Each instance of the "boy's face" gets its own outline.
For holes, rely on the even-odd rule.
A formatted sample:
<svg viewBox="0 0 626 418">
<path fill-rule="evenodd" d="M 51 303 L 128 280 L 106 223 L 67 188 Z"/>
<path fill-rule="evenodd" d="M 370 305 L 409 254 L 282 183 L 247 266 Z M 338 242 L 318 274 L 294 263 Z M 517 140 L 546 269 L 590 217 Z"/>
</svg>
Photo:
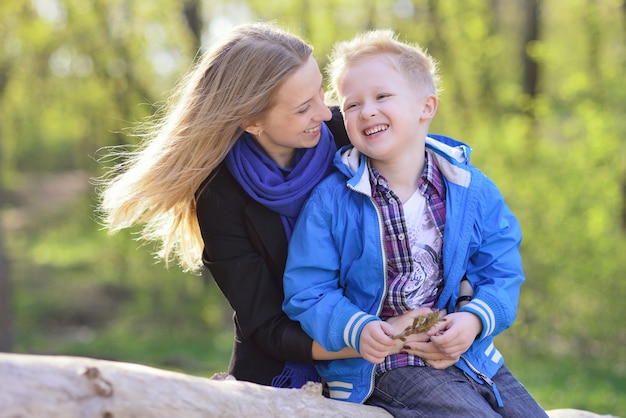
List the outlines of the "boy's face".
<svg viewBox="0 0 626 418">
<path fill-rule="evenodd" d="M 342 110 L 344 115 L 346 129 L 353 145 L 361 152 L 375 160 L 391 163 L 399 158 L 409 156 L 416 158 L 412 150 L 418 152 L 423 149 L 429 122 L 436 108 L 436 98 L 416 88 L 414 83 L 409 83 L 405 76 L 396 70 L 387 55 L 381 54 L 361 59 L 349 67 L 344 74 L 338 90 Z"/>
</svg>

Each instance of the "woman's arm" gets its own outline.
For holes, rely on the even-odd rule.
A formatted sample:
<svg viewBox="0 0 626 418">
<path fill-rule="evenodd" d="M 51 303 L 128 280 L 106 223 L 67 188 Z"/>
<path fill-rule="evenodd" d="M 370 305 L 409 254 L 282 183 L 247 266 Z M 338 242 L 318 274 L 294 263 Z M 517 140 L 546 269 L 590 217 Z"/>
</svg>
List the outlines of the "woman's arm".
<svg viewBox="0 0 626 418">
<path fill-rule="evenodd" d="M 225 167 L 221 166 L 208 187 L 199 194 L 197 201 L 198 220 L 205 246 L 203 260 L 224 295 L 235 312 L 235 324 L 240 335 L 253 341 L 261 349 L 278 360 L 305 363 L 312 363 L 312 339 L 304 333 L 298 323 L 290 320 L 282 311 L 281 306 L 283 298 L 282 283 L 282 271 L 286 257 L 287 244 L 280 217 L 247 196 Z"/>
<path fill-rule="evenodd" d="M 317 342 L 313 340 L 312 349 L 312 356 L 314 360 L 332 360 L 337 359 L 350 358 L 361 357 L 357 351 L 351 348 L 347 347 L 336 352 L 330 352 L 326 350 Z"/>
</svg>

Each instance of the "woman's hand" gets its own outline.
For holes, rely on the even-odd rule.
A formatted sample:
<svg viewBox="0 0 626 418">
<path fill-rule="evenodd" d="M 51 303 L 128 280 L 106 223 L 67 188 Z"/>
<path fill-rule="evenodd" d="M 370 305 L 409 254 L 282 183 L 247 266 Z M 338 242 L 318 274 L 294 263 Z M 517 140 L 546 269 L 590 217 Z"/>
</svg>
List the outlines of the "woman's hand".
<svg viewBox="0 0 626 418">
<path fill-rule="evenodd" d="M 419 357 L 425 361 L 430 366 L 437 369 L 444 369 L 453 365 L 460 359 L 460 356 L 451 356 L 440 351 L 439 348 L 430 341 L 425 342 L 407 342 L 403 347 L 401 352 L 414 355 Z"/>
<path fill-rule="evenodd" d="M 433 311 L 429 308 L 419 308 L 407 312 L 399 316 L 387 318 L 385 321 L 392 326 L 394 330 L 392 336 L 400 333 L 412 325 L 414 320 L 416 317 L 425 316 Z M 404 347 L 407 342 L 424 342 L 429 341 L 430 337 L 425 333 L 418 334 L 412 334 L 404 338 L 404 341 L 400 339 L 395 339 L 395 346 L 391 349 L 390 354 L 397 354 L 404 351 Z"/>
<path fill-rule="evenodd" d="M 420 308 L 411 310 L 401 315 L 388 318 L 384 321 L 393 326 L 395 335 L 397 334 L 405 330 L 405 329 L 413 324 L 413 320 L 417 317 L 425 316 L 433 312 L 430 308 Z"/>
</svg>

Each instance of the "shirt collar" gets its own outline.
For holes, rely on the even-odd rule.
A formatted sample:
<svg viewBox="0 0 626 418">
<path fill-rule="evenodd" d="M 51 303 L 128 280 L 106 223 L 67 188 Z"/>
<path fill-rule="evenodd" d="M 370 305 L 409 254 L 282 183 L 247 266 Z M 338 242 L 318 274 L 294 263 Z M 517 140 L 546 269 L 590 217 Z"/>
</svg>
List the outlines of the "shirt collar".
<svg viewBox="0 0 626 418">
<path fill-rule="evenodd" d="M 425 162 L 424 169 L 421 175 L 418 188 L 423 195 L 428 195 L 434 192 L 438 194 L 442 199 L 445 195 L 445 185 L 440 171 L 432 155 L 427 151 L 425 154 Z M 367 162 L 370 175 L 370 182 L 372 186 L 373 193 L 377 185 L 381 185 L 388 189 L 389 186 L 387 181 L 370 162 L 368 157 Z"/>
<path fill-rule="evenodd" d="M 432 186 L 438 195 L 443 198 L 445 195 L 445 186 L 443 181 L 443 177 L 433 157 L 430 152 L 426 152 L 425 163 L 424 171 L 423 171 L 419 187 L 425 195 L 427 186 L 422 183 L 427 183 Z"/>
</svg>

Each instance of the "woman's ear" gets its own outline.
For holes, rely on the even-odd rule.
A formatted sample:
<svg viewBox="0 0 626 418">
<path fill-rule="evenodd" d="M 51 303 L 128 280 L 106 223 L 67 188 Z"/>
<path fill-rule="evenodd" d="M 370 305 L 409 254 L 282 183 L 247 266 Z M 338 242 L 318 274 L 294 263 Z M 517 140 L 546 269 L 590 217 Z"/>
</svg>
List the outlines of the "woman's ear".
<svg viewBox="0 0 626 418">
<path fill-rule="evenodd" d="M 252 135 L 258 136 L 263 129 L 261 123 L 251 118 L 246 118 L 240 125 L 241 128 L 245 131 Z"/>
<path fill-rule="evenodd" d="M 424 102 L 422 112 L 421 118 L 426 120 L 430 120 L 434 118 L 437 108 L 438 104 L 438 100 L 437 96 L 433 94 L 429 94 L 424 98 Z"/>
</svg>

